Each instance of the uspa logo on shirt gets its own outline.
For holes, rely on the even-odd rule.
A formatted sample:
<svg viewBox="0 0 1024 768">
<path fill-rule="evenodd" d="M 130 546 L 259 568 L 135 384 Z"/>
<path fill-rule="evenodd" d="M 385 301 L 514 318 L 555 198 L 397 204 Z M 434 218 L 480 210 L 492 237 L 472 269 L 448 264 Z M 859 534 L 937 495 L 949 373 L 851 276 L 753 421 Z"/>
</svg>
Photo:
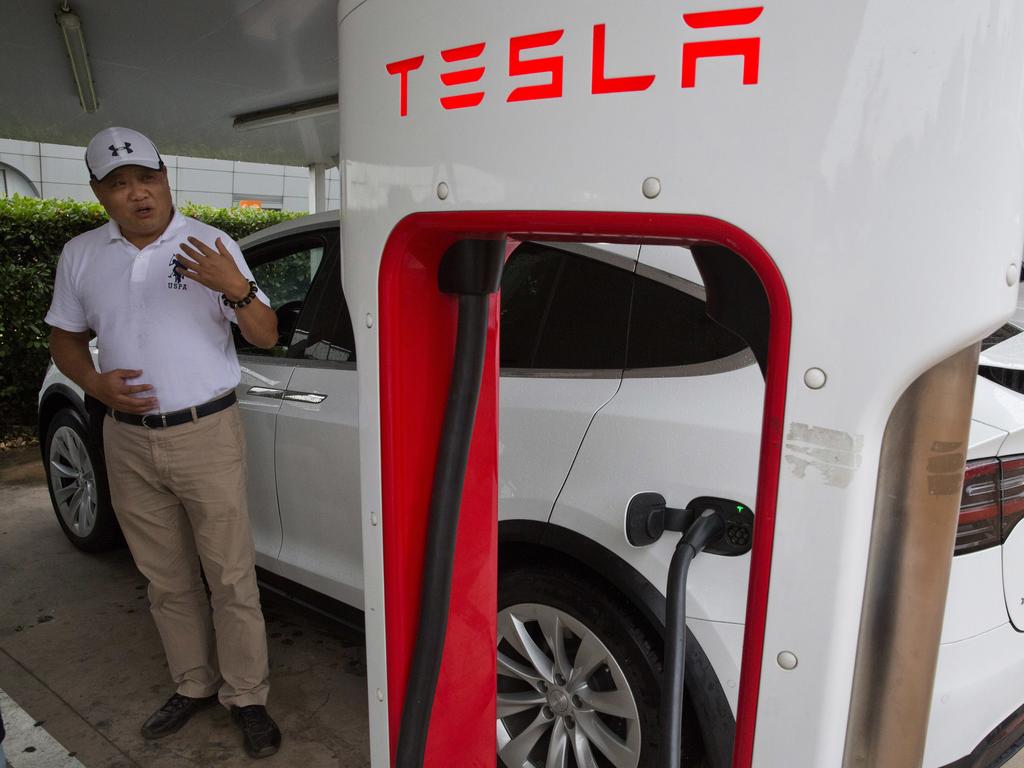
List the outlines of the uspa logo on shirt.
<svg viewBox="0 0 1024 768">
<path fill-rule="evenodd" d="M 172 268 L 168 278 L 167 288 L 174 290 L 187 290 L 187 285 L 184 279 L 184 275 L 178 271 L 185 267 L 176 258 L 172 257 L 168 264 Z"/>
</svg>

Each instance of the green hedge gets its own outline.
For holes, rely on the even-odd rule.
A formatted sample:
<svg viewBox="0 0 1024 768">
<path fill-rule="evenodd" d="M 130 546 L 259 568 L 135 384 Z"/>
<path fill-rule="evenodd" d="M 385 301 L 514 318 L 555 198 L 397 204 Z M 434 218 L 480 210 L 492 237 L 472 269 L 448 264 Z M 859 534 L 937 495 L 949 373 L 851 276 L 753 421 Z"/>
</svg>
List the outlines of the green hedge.
<svg viewBox="0 0 1024 768">
<path fill-rule="evenodd" d="M 43 320 L 51 299 L 55 266 L 64 243 L 71 238 L 106 222 L 107 215 L 98 203 L 86 203 L 69 200 L 42 200 L 17 196 L 0 199 L 0 437 L 16 426 L 34 425 L 38 389 L 49 360 L 47 348 L 48 329 Z M 178 207 L 182 213 L 219 228 L 236 240 L 272 225 L 303 214 L 257 209 L 224 209 L 187 204 Z"/>
</svg>

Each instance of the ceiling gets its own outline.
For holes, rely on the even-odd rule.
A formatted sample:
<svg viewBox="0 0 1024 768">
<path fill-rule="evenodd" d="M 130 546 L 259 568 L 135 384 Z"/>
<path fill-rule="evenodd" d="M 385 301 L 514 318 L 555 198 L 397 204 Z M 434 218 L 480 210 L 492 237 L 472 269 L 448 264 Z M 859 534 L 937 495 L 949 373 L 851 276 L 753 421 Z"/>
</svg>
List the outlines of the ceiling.
<svg viewBox="0 0 1024 768">
<path fill-rule="evenodd" d="M 239 131 L 232 126 L 235 116 L 338 93 L 336 0 L 69 0 L 70 9 L 80 16 L 100 109 L 89 115 L 80 106 L 61 32 L 54 18 L 62 0 L 0 0 L 0 138 L 83 145 L 101 128 L 112 125 L 130 126 L 148 135 L 165 154 L 297 165 L 316 163 L 336 164 L 338 149 L 338 118 L 336 113 L 268 127 Z"/>
</svg>

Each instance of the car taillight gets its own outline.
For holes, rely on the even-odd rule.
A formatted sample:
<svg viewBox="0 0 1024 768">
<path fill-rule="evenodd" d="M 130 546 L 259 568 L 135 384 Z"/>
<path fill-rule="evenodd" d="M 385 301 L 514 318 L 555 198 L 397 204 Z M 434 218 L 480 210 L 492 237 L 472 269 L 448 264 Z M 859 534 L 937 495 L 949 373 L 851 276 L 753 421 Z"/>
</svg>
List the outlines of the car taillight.
<svg viewBox="0 0 1024 768">
<path fill-rule="evenodd" d="M 1001 539 L 1005 542 L 1011 531 L 1024 516 L 1024 455 L 1000 460 L 1001 468 L 1001 479 L 1000 483 L 1002 514 L 1002 532 Z"/>
<path fill-rule="evenodd" d="M 954 549 L 954 556 L 999 545 L 1001 540 L 1001 526 L 999 496 L 999 472 L 1000 464 L 997 459 L 982 459 L 968 462 L 965 470 L 958 526 Z"/>
<path fill-rule="evenodd" d="M 998 545 L 1005 541 L 1014 528 L 1024 517 L 1024 454 L 1000 459 L 985 459 L 970 461 L 966 465 L 954 555 L 958 555 L 977 551 Z"/>
</svg>

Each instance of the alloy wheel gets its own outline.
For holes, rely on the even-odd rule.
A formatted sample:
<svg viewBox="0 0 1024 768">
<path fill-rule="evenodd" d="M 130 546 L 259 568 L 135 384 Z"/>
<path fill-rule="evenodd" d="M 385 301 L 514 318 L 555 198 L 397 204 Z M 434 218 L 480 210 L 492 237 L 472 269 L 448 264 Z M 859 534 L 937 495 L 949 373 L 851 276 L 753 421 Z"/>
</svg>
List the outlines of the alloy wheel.
<svg viewBox="0 0 1024 768">
<path fill-rule="evenodd" d="M 97 517 L 98 499 L 95 471 L 86 446 L 80 434 L 68 426 L 61 426 L 53 434 L 48 454 L 50 483 L 57 509 L 67 528 L 77 536 L 84 538 L 91 534 L 95 526 Z"/>
<path fill-rule="evenodd" d="M 497 738 L 498 756 L 507 768 L 637 768 L 641 744 L 640 721 L 637 702 L 620 665 L 597 635 L 567 612 L 545 605 L 527 603 L 509 606 L 498 614 L 498 651 Z"/>
</svg>

